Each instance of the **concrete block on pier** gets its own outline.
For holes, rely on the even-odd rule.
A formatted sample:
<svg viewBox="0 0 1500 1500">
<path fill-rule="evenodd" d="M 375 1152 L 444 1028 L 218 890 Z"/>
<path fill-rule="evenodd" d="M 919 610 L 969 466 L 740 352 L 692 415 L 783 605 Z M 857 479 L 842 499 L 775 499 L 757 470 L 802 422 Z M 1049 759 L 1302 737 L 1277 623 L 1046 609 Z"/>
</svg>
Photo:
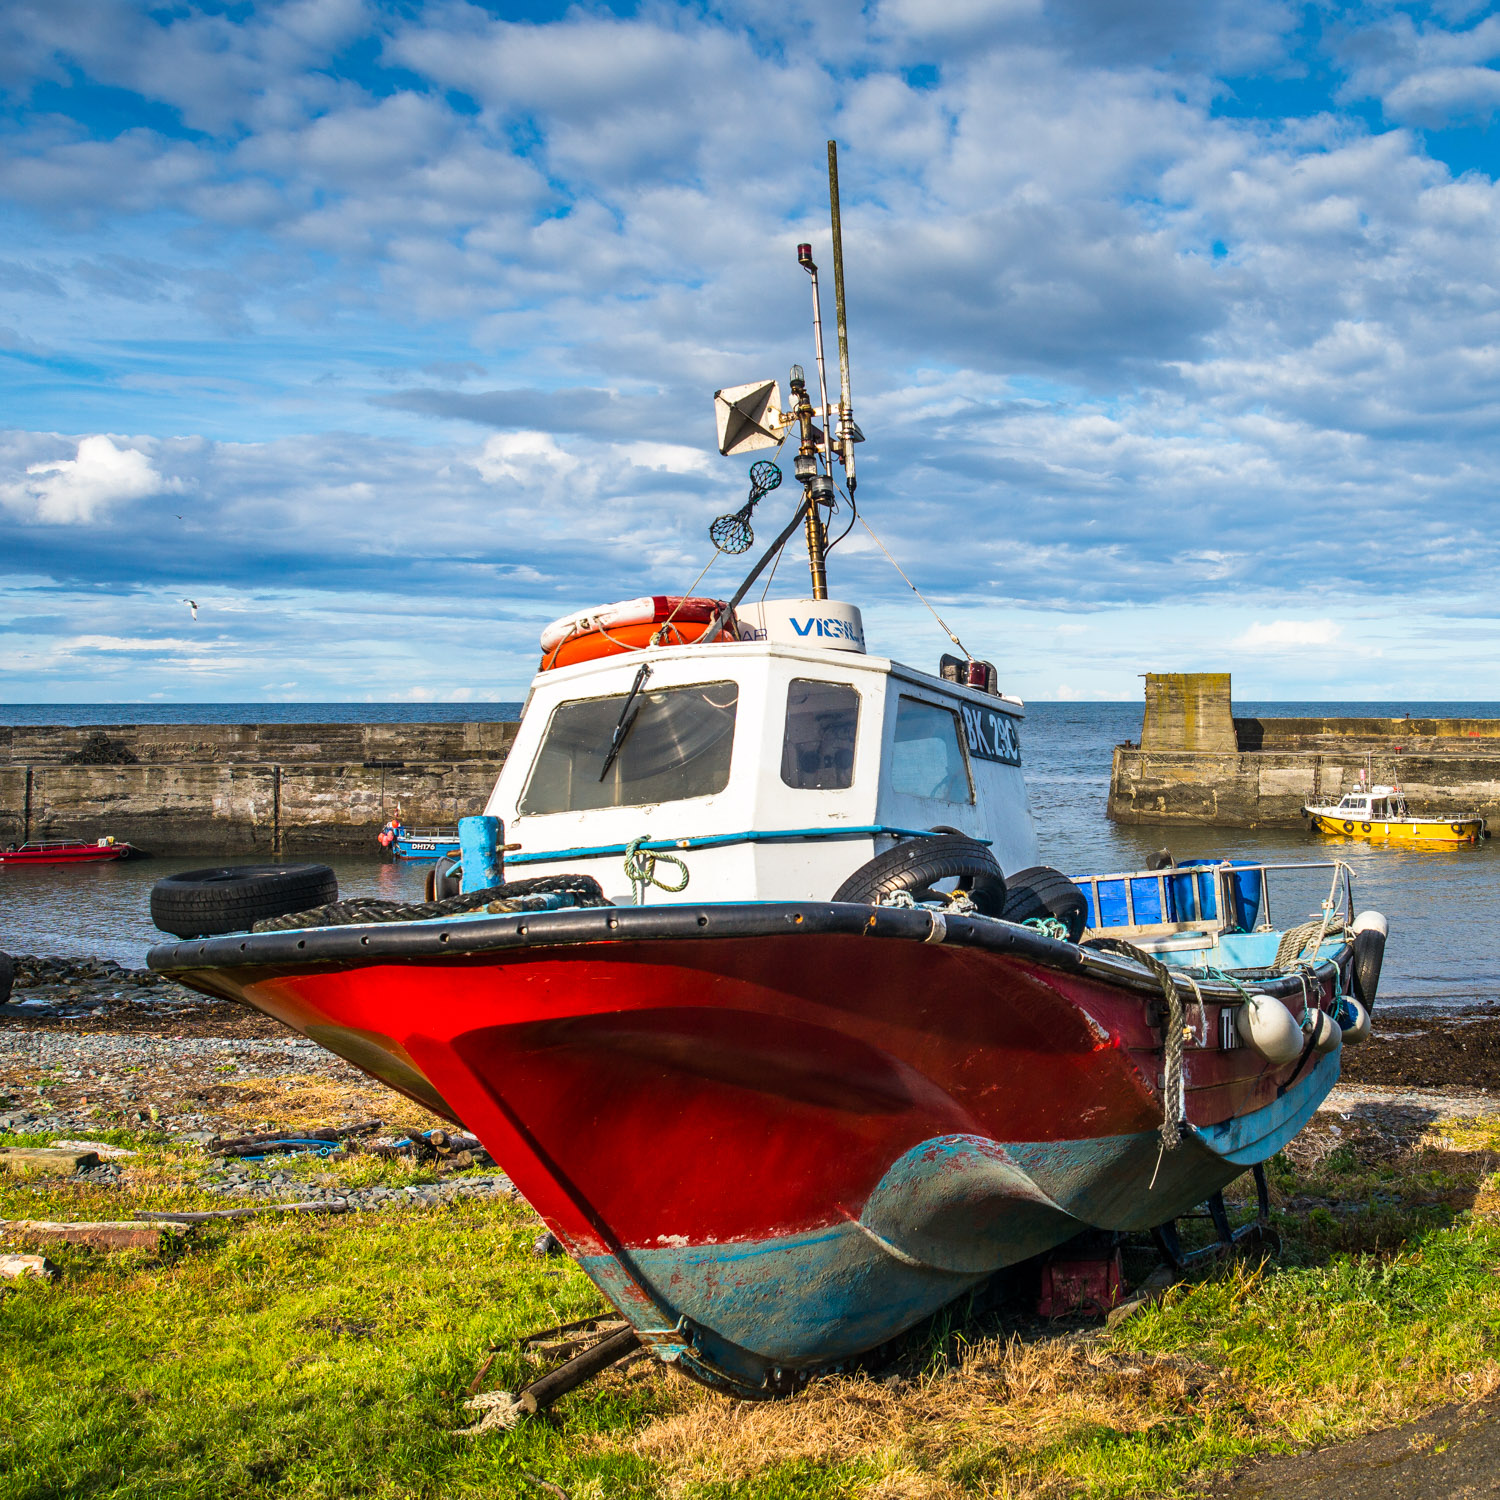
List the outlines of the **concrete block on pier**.
<svg viewBox="0 0 1500 1500">
<path fill-rule="evenodd" d="M 1116 822 L 1242 827 L 1303 825 L 1303 804 L 1336 799 L 1367 766 L 1374 782 L 1401 785 L 1414 811 L 1433 815 L 1478 816 L 1500 822 L 1500 720 L 1233 718 L 1229 674 L 1148 674 L 1141 743 L 1115 749 L 1107 814 Z"/>
<path fill-rule="evenodd" d="M 1210 673 L 1145 674 L 1146 701 L 1140 745 L 1142 750 L 1206 753 L 1227 753 L 1237 749 L 1231 702 L 1231 673 Z"/>
</svg>

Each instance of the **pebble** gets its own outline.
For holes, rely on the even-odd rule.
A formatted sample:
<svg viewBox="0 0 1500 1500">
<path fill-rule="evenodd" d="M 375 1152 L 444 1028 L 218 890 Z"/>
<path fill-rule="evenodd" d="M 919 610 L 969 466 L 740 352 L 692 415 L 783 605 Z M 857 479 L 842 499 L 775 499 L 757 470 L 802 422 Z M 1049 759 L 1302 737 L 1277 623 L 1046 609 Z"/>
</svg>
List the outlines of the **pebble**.
<svg viewBox="0 0 1500 1500">
<path fill-rule="evenodd" d="M 0 1132 L 24 1132 L 81 1138 L 100 1128 L 96 1105 L 124 1114 L 126 1125 L 161 1130 L 176 1146 L 199 1147 L 222 1135 L 224 1123 L 202 1113 L 174 1112 L 159 1097 L 152 1103 L 152 1075 L 167 1067 L 177 1076 L 201 1077 L 207 1087 L 220 1077 L 276 1079 L 288 1073 L 346 1075 L 349 1066 L 309 1039 L 290 1035 L 260 1038 L 9 1028 L 0 1026 L 0 1068 L 15 1068 L 88 1096 L 87 1102 L 67 1109 L 30 1086 L 0 1094 Z M 226 1157 L 198 1172 L 196 1187 L 228 1201 L 325 1202 L 358 1209 L 433 1208 L 461 1200 L 520 1196 L 508 1177 L 500 1171 L 451 1173 L 437 1182 L 403 1187 L 341 1187 L 335 1174 L 306 1178 L 268 1161 L 262 1165 Z M 27 1014 L 77 1015 L 94 1000 L 149 1008 L 157 1015 L 182 1011 L 185 1034 L 193 1027 L 190 1012 L 202 999 L 151 972 L 127 970 L 111 961 L 17 956 L 16 985 L 29 991 L 11 1007 Z M 104 1186 L 119 1185 L 123 1170 L 108 1160 L 69 1179 Z"/>
</svg>

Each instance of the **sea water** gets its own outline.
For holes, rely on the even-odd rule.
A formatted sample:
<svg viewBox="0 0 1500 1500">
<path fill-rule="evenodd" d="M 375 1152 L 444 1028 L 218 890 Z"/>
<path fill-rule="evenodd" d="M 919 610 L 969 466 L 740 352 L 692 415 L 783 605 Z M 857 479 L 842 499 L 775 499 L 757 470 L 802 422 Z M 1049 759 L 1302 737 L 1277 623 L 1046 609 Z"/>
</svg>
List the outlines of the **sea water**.
<svg viewBox="0 0 1500 1500">
<path fill-rule="evenodd" d="M 1500 908 L 1500 839 L 1455 849 L 1418 851 L 1327 839 L 1299 828 L 1256 830 L 1113 824 L 1105 816 L 1113 747 L 1139 737 L 1142 713 L 1140 702 L 1031 703 L 1022 732 L 1023 765 L 1036 823 L 1042 862 L 1074 874 L 1140 870 L 1151 853 L 1166 847 L 1179 859 L 1223 856 L 1271 861 L 1345 860 L 1354 870 L 1356 909 L 1375 908 L 1389 916 L 1392 932 L 1381 983 L 1380 1002 L 1442 1007 L 1500 1000 L 1500 957 L 1493 935 Z M 163 938 L 150 923 L 149 888 L 162 875 L 214 862 L 215 850 L 200 854 L 88 866 L 0 867 L 0 949 L 12 952 L 104 957 L 139 966 L 149 945 Z M 377 703 L 0 705 L 0 724 L 433 722 L 516 719 L 519 703 Z M 372 838 L 370 850 L 308 856 L 335 867 L 341 895 L 420 901 L 424 867 L 420 862 L 384 863 Z M 1480 703 L 1287 703 L 1236 703 L 1241 716 L 1497 717 L 1500 705 Z M 1323 875 L 1280 878 L 1289 893 L 1273 911 L 1278 925 L 1292 925 L 1312 914 L 1329 881 Z"/>
</svg>

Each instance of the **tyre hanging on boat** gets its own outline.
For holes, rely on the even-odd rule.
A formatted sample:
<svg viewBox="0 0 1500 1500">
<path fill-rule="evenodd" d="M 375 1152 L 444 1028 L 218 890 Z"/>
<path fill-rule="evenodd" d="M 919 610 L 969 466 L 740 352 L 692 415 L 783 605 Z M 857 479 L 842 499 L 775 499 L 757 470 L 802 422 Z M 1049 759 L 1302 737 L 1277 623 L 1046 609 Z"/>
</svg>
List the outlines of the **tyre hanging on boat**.
<svg viewBox="0 0 1500 1500">
<path fill-rule="evenodd" d="M 1371 910 L 1359 914 L 1352 925 L 1354 936 L 1351 963 L 1352 984 L 1355 995 L 1368 1011 L 1373 1012 L 1380 977 L 1388 931 L 1388 921 L 1381 913 Z"/>
<path fill-rule="evenodd" d="M 446 900 L 462 892 L 462 866 L 452 854 L 438 856 L 428 868 L 424 881 L 424 901 L 429 902 Z"/>
<path fill-rule="evenodd" d="M 1051 918 L 1062 922 L 1067 929 L 1069 941 L 1078 943 L 1087 925 L 1088 909 L 1084 894 L 1072 880 L 1052 867 L 1038 866 L 1021 870 L 1006 878 L 1006 899 L 1001 915 L 1007 921 L 1018 923 Z"/>
<path fill-rule="evenodd" d="M 322 864 L 256 865 L 197 869 L 168 876 L 154 883 L 149 904 L 153 922 L 161 930 L 186 938 L 248 930 L 257 920 L 318 907 L 338 900 L 337 878 L 331 868 Z"/>
<path fill-rule="evenodd" d="M 1006 900 L 1006 883 L 999 866 L 986 845 L 963 834 L 940 833 L 906 841 L 874 857 L 846 879 L 832 896 L 833 901 L 878 905 L 887 897 L 903 891 L 919 899 L 932 899 L 931 888 L 939 881 L 956 878 L 982 915 L 1000 917 Z"/>
</svg>

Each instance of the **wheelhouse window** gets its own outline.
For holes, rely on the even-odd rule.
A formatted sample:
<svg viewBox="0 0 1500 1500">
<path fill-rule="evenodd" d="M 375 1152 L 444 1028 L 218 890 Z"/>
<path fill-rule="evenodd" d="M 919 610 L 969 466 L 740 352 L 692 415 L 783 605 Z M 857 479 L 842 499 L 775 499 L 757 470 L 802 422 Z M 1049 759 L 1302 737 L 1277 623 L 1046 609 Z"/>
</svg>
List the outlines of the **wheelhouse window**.
<svg viewBox="0 0 1500 1500">
<path fill-rule="evenodd" d="M 546 814 L 682 800 L 721 792 L 728 784 L 738 693 L 735 682 L 717 682 L 642 691 L 626 716 L 624 733 L 612 762 L 609 753 L 626 705 L 627 693 L 560 704 L 553 712 L 518 809 L 521 814 Z"/>
<path fill-rule="evenodd" d="M 952 710 L 902 695 L 898 702 L 889 780 L 894 791 L 950 803 L 973 803 L 974 793 L 956 715 Z"/>
<path fill-rule="evenodd" d="M 792 788 L 825 790 L 846 789 L 852 785 L 859 712 L 859 694 L 851 685 L 806 679 L 794 679 L 789 686 L 781 768 L 782 781 Z"/>
</svg>

